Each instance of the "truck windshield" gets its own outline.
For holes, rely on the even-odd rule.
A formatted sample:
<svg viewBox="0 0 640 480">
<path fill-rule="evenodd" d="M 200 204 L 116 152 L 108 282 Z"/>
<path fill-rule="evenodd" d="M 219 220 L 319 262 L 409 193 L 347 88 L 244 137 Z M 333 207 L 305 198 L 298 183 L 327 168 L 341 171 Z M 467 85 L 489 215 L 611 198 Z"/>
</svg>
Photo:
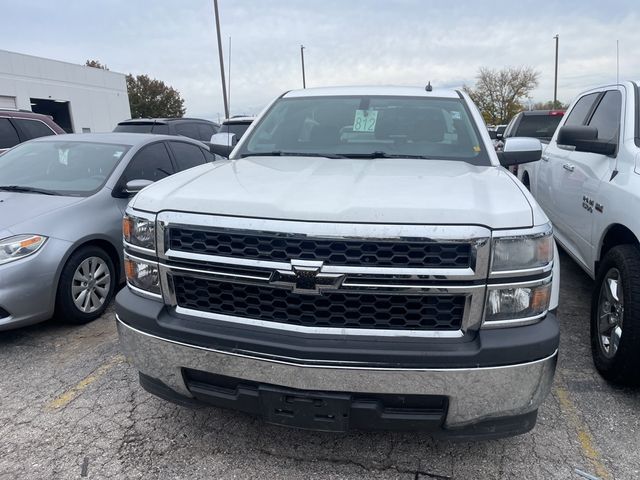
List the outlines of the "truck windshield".
<svg viewBox="0 0 640 480">
<path fill-rule="evenodd" d="M 462 100 L 455 98 L 436 98 L 393 96 L 334 96 L 324 97 L 283 98 L 277 101 L 260 121 L 234 157 L 261 155 L 297 155 L 326 156 L 330 158 L 351 157 L 359 158 L 398 157 L 455 160 L 465 161 L 477 165 L 487 165 L 491 164 L 474 123 Z"/>
</svg>

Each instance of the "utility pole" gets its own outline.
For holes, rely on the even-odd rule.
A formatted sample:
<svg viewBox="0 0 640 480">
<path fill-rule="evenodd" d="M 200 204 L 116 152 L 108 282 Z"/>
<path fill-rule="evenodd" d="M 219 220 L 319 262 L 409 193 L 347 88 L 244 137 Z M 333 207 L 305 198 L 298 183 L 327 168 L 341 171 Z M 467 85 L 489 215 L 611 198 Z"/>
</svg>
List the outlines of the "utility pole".
<svg viewBox="0 0 640 480">
<path fill-rule="evenodd" d="M 559 38 L 559 34 L 557 34 L 553 37 L 555 40 L 555 66 L 554 85 L 553 108 L 555 109 L 556 108 L 557 100 L 557 90 L 558 68 L 558 58 Z"/>
<path fill-rule="evenodd" d="M 231 36 L 229 36 L 229 43 L 228 64 L 228 100 L 229 118 L 231 114 L 231 59 Z"/>
<path fill-rule="evenodd" d="M 229 118 L 229 109 L 227 99 L 227 90 L 225 80 L 225 76 L 223 58 L 221 39 L 220 28 L 219 16 L 218 5 L 218 1 L 214 0 L 214 9 L 215 17 L 218 48 L 220 68 L 224 106 L 225 114 L 225 118 Z"/>
<path fill-rule="evenodd" d="M 304 55 L 304 50 L 305 48 L 302 44 L 300 47 L 301 56 L 302 74 L 303 89 L 306 88 L 305 70 Z"/>
</svg>

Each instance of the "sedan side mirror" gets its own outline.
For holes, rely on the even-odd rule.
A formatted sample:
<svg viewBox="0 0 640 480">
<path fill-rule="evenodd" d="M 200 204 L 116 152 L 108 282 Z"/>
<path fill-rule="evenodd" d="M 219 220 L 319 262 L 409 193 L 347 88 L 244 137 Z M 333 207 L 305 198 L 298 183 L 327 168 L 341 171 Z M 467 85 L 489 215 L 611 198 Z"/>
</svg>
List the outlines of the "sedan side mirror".
<svg viewBox="0 0 640 480">
<path fill-rule="evenodd" d="M 557 145 L 570 146 L 575 147 L 575 151 L 593 153 L 605 155 L 611 155 L 615 154 L 617 147 L 616 143 L 612 143 L 608 141 L 598 140 L 598 131 L 596 127 L 588 126 L 564 126 L 559 129 L 557 139 Z"/>
<path fill-rule="evenodd" d="M 536 161 L 540 159 L 542 154 L 542 145 L 539 139 L 526 137 L 510 137 L 505 139 L 502 151 L 497 152 L 498 157 L 502 166 L 507 167 Z"/>
<path fill-rule="evenodd" d="M 491 140 L 496 140 L 497 138 L 497 134 L 495 130 L 489 130 L 488 132 Z"/>
<path fill-rule="evenodd" d="M 135 179 L 127 182 L 124 190 L 127 194 L 132 195 L 136 194 L 144 188 L 155 182 L 145 179 Z"/>
</svg>

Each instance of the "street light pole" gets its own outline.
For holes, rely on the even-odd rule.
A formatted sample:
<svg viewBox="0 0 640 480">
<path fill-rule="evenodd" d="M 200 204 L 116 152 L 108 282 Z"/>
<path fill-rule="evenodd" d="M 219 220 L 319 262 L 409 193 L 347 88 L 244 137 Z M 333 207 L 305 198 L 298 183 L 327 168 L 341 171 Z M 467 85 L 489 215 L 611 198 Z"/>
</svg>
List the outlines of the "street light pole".
<svg viewBox="0 0 640 480">
<path fill-rule="evenodd" d="M 214 0 L 214 9 L 216 25 L 217 40 L 218 46 L 219 59 L 223 98 L 225 114 L 225 118 L 229 118 L 229 111 L 227 95 L 227 90 L 225 81 L 225 77 L 223 57 L 221 40 L 220 27 L 218 5 L 218 1 Z"/>
<path fill-rule="evenodd" d="M 559 34 L 557 34 L 553 37 L 555 40 L 555 65 L 554 86 L 553 107 L 555 110 L 557 103 L 557 90 L 558 68 L 558 58 L 559 38 Z"/>
<path fill-rule="evenodd" d="M 306 88 L 305 70 L 304 55 L 304 50 L 305 48 L 302 44 L 300 47 L 301 56 L 302 76 L 303 85 L 303 89 Z"/>
</svg>

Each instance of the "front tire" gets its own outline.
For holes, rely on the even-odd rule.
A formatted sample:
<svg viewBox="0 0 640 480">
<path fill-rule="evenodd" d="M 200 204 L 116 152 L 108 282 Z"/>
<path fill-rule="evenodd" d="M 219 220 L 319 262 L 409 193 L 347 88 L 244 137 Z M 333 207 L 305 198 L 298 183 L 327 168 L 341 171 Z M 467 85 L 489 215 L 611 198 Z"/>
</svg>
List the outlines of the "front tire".
<svg viewBox="0 0 640 480">
<path fill-rule="evenodd" d="M 591 344 L 594 363 L 597 369 L 603 377 L 612 382 L 629 385 L 640 385 L 640 249 L 634 245 L 621 245 L 611 249 L 606 255 L 600 265 L 592 296 L 591 315 Z"/>
<path fill-rule="evenodd" d="M 93 246 L 87 246 L 81 248 L 72 254 L 63 268 L 58 286 L 56 301 L 56 317 L 64 322 L 76 324 L 84 324 L 96 319 L 102 315 L 113 297 L 116 286 L 114 264 L 110 257 L 103 249 Z"/>
</svg>

